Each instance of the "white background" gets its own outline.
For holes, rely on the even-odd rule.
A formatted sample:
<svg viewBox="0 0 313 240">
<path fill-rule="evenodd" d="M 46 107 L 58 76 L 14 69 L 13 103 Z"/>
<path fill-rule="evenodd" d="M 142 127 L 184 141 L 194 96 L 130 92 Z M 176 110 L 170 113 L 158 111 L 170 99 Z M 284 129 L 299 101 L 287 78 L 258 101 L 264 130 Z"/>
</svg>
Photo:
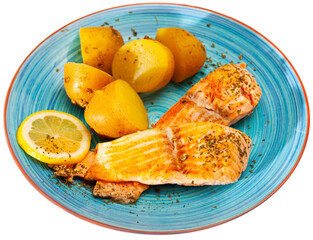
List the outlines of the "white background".
<svg viewBox="0 0 313 240">
<path fill-rule="evenodd" d="M 312 171 L 313 167 L 313 152 L 312 135 L 308 141 L 306 149 L 296 170 L 282 188 L 264 203 L 248 213 L 232 221 L 213 228 L 186 234 L 158 236 L 128 233 L 104 228 L 82 220 L 68 213 L 59 207 L 51 203 L 29 184 L 16 165 L 8 149 L 3 130 L 0 141 L 1 162 L 0 181 L 1 185 L 0 208 L 0 239 L 7 239 L 94 239 L 125 238 L 129 240 L 152 239 L 157 239 L 161 237 L 165 239 L 249 239 L 313 239 L 312 227 L 313 203 Z M 138 2 L 140 1 L 93 1 L 69 0 L 37 1 L 33 0 L 23 1 L 11 0 L 1 4 L 0 13 L 0 70 L 1 98 L 0 109 L 2 113 L 7 90 L 16 71 L 28 54 L 43 40 L 49 35 L 66 24 L 85 15 L 110 7 Z M 313 15 L 309 0 L 288 1 L 248 0 L 213 0 L 202 1 L 198 0 L 188 1 L 167 1 L 168 2 L 190 4 L 210 9 L 225 14 L 245 23 L 259 32 L 272 41 L 289 59 L 299 74 L 307 91 L 309 100 L 312 105 L 313 85 L 312 69 L 313 43 Z"/>
</svg>

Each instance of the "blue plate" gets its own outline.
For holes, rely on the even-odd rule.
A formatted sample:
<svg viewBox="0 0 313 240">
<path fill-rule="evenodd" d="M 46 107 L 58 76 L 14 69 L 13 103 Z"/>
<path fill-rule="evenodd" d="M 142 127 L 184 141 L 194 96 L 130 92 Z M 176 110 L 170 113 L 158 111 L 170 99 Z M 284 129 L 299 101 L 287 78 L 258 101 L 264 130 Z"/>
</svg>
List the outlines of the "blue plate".
<svg viewBox="0 0 313 240">
<path fill-rule="evenodd" d="M 5 126 L 9 148 L 17 164 L 27 179 L 44 195 L 53 202 L 77 216 L 94 223 L 116 229 L 136 232 L 165 233 L 187 232 L 215 226 L 233 219 L 249 211 L 267 199 L 283 185 L 297 165 L 304 150 L 308 135 L 309 125 L 309 111 L 307 98 L 301 81 L 294 68 L 280 50 L 262 35 L 246 25 L 224 15 L 205 9 L 188 6 L 169 4 L 140 4 L 119 7 L 97 12 L 72 22 L 54 33 L 37 46 L 25 60 L 17 72 L 8 91 L 5 109 Z M 146 36 L 154 37 L 158 28 L 169 27 L 179 27 L 188 30 L 203 42 L 207 50 L 208 62 L 198 74 L 180 84 L 171 83 L 159 91 L 141 95 L 148 112 L 150 123 L 154 123 L 195 83 L 202 77 L 212 71 L 219 65 L 227 64 L 231 61 L 248 63 L 247 69 L 253 74 L 263 90 L 263 95 L 256 109 L 252 114 L 233 126 L 251 137 L 253 144 L 251 155 L 247 169 L 236 184 L 221 186 L 187 187 L 172 185 L 167 185 L 150 187 L 134 205 L 123 205 L 92 197 L 90 188 L 93 184 L 87 184 L 77 179 L 74 185 L 70 186 L 53 177 L 51 170 L 44 164 L 28 156 L 19 146 L 16 139 L 16 132 L 19 125 L 28 115 L 37 111 L 51 109 L 62 111 L 75 115 L 85 123 L 82 109 L 71 104 L 63 86 L 63 65 L 67 62 L 81 62 L 79 35 L 79 28 L 104 25 L 105 21 L 120 31 L 125 42 Z M 92 139 L 92 149 L 100 141 L 95 134 Z M 139 34 L 133 37 L 132 27 Z"/>
</svg>

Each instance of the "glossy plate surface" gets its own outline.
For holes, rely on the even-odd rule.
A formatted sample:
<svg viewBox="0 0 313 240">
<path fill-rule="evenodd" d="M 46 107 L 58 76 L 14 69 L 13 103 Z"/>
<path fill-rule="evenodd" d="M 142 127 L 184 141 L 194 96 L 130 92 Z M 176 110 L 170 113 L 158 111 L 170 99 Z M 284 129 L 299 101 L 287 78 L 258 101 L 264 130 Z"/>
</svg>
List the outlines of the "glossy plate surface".
<svg viewBox="0 0 313 240">
<path fill-rule="evenodd" d="M 214 226 L 238 217 L 257 206 L 278 190 L 291 174 L 299 161 L 306 143 L 309 127 L 309 110 L 306 95 L 300 79 L 289 61 L 269 40 L 246 25 L 226 16 L 204 9 L 187 6 L 167 4 L 144 4 L 119 7 L 98 12 L 79 19 L 58 30 L 37 46 L 24 62 L 17 72 L 9 89 L 5 109 L 5 126 L 9 147 L 16 162 L 27 179 L 46 197 L 74 215 L 100 225 L 127 231 L 158 233 L 167 233 L 186 232 Z M 53 109 L 73 114 L 85 123 L 82 109 L 71 104 L 63 86 L 63 65 L 67 62 L 82 62 L 78 32 L 80 27 L 101 26 L 107 23 L 120 31 L 125 42 L 146 36 L 154 37 L 158 28 L 167 27 L 179 27 L 188 30 L 203 42 L 207 51 L 208 61 L 199 74 L 179 84 L 171 83 L 159 91 L 141 95 L 148 112 L 150 124 L 155 123 L 191 86 L 218 66 L 231 62 L 245 62 L 249 71 L 255 76 L 263 91 L 263 95 L 256 109 L 252 114 L 233 126 L 249 135 L 254 142 L 248 166 L 238 182 L 230 185 L 220 186 L 186 187 L 169 185 L 151 187 L 143 194 L 135 205 L 123 205 L 105 201 L 92 196 L 90 186 L 77 179 L 70 187 L 53 176 L 51 170 L 45 165 L 28 156 L 17 144 L 16 133 L 19 124 L 29 115 L 40 110 Z M 99 141 L 97 135 L 92 136 L 92 149 Z M 133 36 L 132 28 L 137 32 L 137 36 Z"/>
</svg>

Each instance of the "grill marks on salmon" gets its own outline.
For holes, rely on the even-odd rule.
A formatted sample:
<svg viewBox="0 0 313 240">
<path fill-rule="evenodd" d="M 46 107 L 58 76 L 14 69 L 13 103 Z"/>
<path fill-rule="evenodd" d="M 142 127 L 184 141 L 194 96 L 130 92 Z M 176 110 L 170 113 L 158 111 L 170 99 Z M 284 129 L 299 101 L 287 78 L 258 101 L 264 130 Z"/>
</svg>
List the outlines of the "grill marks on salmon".
<svg viewBox="0 0 313 240">
<path fill-rule="evenodd" d="M 229 64 L 221 67 L 212 72 L 189 89 L 185 95 L 161 117 L 155 126 L 160 127 L 176 125 L 192 122 L 204 122 L 208 121 L 228 126 L 235 123 L 247 115 L 250 114 L 257 105 L 262 95 L 262 91 L 252 75 L 245 68 L 245 63 L 240 64 Z"/>
<path fill-rule="evenodd" d="M 100 180 L 108 182 L 138 182 L 149 185 L 164 184 L 177 184 L 191 186 L 225 184 L 232 183 L 238 180 L 242 171 L 244 171 L 247 165 L 251 146 L 251 141 L 248 136 L 237 130 L 221 125 L 208 122 L 191 123 L 164 128 L 159 128 L 147 130 L 126 136 L 114 141 L 98 144 L 96 157 L 85 175 L 85 179 L 90 180 Z"/>
</svg>

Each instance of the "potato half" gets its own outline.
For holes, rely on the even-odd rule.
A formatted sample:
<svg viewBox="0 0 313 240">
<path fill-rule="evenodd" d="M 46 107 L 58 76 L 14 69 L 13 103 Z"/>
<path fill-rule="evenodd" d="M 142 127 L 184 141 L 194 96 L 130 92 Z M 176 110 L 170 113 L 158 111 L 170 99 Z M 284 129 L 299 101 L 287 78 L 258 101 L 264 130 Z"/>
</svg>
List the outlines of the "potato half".
<svg viewBox="0 0 313 240">
<path fill-rule="evenodd" d="M 170 27 L 171 28 L 162 28 L 157 30 L 156 40 L 160 42 L 166 46 L 170 49 L 174 56 L 175 62 L 175 70 L 173 75 L 172 80 L 177 83 L 182 81 L 195 74 L 201 69 L 204 64 L 206 60 L 206 51 L 204 46 L 194 35 L 183 29 Z"/>
<path fill-rule="evenodd" d="M 81 107 L 85 108 L 93 96 L 95 91 L 101 89 L 115 79 L 112 76 L 98 69 L 88 65 L 81 63 L 75 63 L 69 62 L 64 65 L 64 84 L 67 95 L 71 99 L 72 103 Z"/>
<path fill-rule="evenodd" d="M 148 92 L 157 90 L 165 86 L 171 80 L 174 70 L 174 57 L 170 50 L 165 46 L 159 42 L 149 39 L 140 39 L 129 42 L 121 47 L 114 56 L 112 67 L 113 78 L 126 80 L 137 92 Z"/>
<path fill-rule="evenodd" d="M 117 80 L 107 85 L 103 90 L 96 91 L 94 96 L 88 105 L 85 110 L 85 119 L 91 128 L 95 130 L 99 135 L 113 138 L 117 138 L 140 130 L 144 130 L 148 128 L 149 124 L 147 112 L 141 99 L 134 89 L 126 82 L 122 80 Z"/>
<path fill-rule="evenodd" d="M 112 63 L 114 55 L 116 52 L 124 43 L 123 39 L 121 35 L 117 30 L 112 27 L 87 27 L 85 28 L 81 28 L 80 32 L 81 52 L 84 63 L 92 66 L 102 70 L 112 75 Z"/>
</svg>

